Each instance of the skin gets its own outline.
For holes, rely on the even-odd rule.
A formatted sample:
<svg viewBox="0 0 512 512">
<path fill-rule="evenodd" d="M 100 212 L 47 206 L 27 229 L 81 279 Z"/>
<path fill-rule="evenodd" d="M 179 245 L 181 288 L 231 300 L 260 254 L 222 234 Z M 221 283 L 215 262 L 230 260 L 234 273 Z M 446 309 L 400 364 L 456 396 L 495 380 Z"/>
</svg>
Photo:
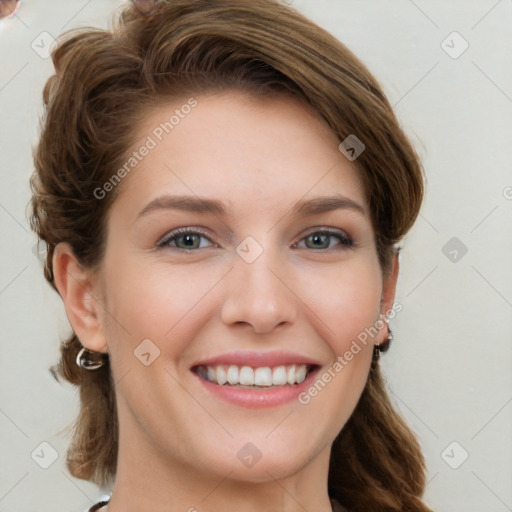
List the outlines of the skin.
<svg viewBox="0 0 512 512">
<path fill-rule="evenodd" d="M 386 340 L 386 324 L 308 405 L 293 402 L 264 409 L 250 409 L 225 402 L 207 392 L 190 370 L 194 362 L 236 349 L 260 351 L 289 350 L 314 358 L 322 365 L 320 375 L 347 350 L 359 334 L 392 309 L 398 272 L 396 256 L 389 275 L 384 275 L 379 264 L 368 207 L 356 167 L 338 151 L 339 141 L 325 124 L 290 97 L 259 99 L 233 90 L 222 94 L 197 96 L 198 105 L 155 147 L 121 183 L 119 194 L 110 211 L 105 258 L 95 271 L 80 267 L 67 243 L 58 244 L 54 259 L 56 283 L 71 324 L 83 345 L 91 350 L 109 352 L 116 391 L 120 425 L 120 444 L 117 476 L 108 512 L 171 511 L 331 511 L 326 485 L 331 444 L 352 413 L 364 387 L 370 367 L 373 345 Z M 137 218 L 140 211 L 152 200 L 164 194 L 185 194 L 218 199 L 233 211 L 224 219 L 212 214 L 159 209 Z M 289 212 L 297 200 L 340 193 L 363 206 L 364 214 L 348 208 L 298 218 Z M 139 128 L 140 144 L 184 102 L 176 100 L 146 114 Z M 208 238 L 196 238 L 189 250 L 183 236 L 159 249 L 156 242 L 177 227 L 203 227 Z M 249 235 L 263 247 L 263 253 L 250 265 L 234 250 Z M 147 367 L 134 356 L 134 350 L 147 337 L 160 349 L 160 355 Z M 332 227 L 350 236 L 355 245 L 347 247 L 334 235 L 322 242 L 307 237 L 324 227 Z M 237 452 L 250 441 L 263 455 L 250 469 L 237 459 Z"/>
</svg>

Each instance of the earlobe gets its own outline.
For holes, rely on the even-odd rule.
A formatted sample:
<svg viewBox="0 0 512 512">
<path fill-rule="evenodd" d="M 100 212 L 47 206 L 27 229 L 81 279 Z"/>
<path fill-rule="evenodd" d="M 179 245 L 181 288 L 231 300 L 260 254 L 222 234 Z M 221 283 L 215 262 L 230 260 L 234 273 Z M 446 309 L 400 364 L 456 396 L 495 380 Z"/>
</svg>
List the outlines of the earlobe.
<svg viewBox="0 0 512 512">
<path fill-rule="evenodd" d="M 84 347 L 92 351 L 107 353 L 107 344 L 102 325 L 100 311 L 101 306 L 94 294 L 94 283 L 91 272 L 81 266 L 69 244 L 62 242 L 56 246 L 52 260 L 55 284 L 64 303 L 67 316 L 73 330 Z"/>
</svg>

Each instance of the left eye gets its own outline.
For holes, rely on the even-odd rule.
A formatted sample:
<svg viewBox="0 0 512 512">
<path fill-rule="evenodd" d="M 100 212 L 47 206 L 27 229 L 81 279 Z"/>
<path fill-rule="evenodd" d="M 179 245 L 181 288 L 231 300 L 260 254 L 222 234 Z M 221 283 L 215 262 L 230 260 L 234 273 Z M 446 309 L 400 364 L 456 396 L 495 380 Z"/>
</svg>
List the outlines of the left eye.
<svg viewBox="0 0 512 512">
<path fill-rule="evenodd" d="M 320 249 L 329 249 L 331 238 L 338 238 L 340 241 L 341 248 L 345 247 L 348 248 L 353 246 L 353 242 L 351 238 L 343 232 L 336 230 L 327 229 L 323 229 L 318 231 L 312 232 L 302 239 L 307 241 L 309 240 L 315 243 L 321 243 L 315 247 L 307 247 L 315 250 Z M 326 243 L 327 241 L 327 247 L 322 247 L 321 245 Z"/>
</svg>

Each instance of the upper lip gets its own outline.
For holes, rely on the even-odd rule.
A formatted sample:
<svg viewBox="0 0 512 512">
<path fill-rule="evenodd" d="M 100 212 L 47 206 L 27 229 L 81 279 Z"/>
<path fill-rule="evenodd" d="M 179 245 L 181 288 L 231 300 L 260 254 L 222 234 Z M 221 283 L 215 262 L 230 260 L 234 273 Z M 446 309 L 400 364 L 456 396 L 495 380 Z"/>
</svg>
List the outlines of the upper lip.
<svg viewBox="0 0 512 512">
<path fill-rule="evenodd" d="M 222 354 L 210 358 L 195 362 L 192 366 L 192 368 L 199 366 L 234 365 L 241 366 L 264 367 L 299 364 L 305 364 L 313 366 L 318 366 L 321 364 L 309 357 L 296 353 L 284 351 L 270 351 L 266 352 L 248 351 L 234 351 Z"/>
</svg>

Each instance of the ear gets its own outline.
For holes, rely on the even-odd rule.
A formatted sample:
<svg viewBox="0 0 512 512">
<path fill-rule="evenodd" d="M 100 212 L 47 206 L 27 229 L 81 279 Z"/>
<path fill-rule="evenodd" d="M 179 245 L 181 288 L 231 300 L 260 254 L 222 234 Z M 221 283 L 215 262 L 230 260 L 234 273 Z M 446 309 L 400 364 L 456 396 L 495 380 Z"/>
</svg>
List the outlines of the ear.
<svg viewBox="0 0 512 512">
<path fill-rule="evenodd" d="M 387 318 L 390 312 L 394 311 L 394 304 L 396 288 L 399 271 L 399 256 L 398 252 L 395 252 L 392 257 L 390 268 L 388 273 L 384 274 L 383 279 L 383 285 L 380 310 L 380 314 L 383 319 Z M 379 338 L 378 343 L 382 343 L 386 338 L 388 334 L 387 331 L 387 327 L 384 327 L 379 334 Z"/>
<path fill-rule="evenodd" d="M 101 321 L 101 314 L 102 305 L 94 294 L 95 289 L 92 273 L 81 266 L 69 244 L 61 242 L 57 245 L 54 251 L 52 263 L 56 286 L 63 301 L 68 319 L 75 333 L 84 347 L 92 351 L 108 353 L 107 339 L 103 331 Z"/>
</svg>

